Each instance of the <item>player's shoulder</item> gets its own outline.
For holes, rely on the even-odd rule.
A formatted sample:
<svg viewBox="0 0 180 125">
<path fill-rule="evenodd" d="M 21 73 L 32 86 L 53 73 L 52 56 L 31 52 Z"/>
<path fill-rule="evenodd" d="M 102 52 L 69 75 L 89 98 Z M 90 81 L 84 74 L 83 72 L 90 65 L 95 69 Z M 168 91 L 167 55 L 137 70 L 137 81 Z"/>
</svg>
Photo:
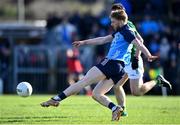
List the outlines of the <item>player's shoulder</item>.
<svg viewBox="0 0 180 125">
<path fill-rule="evenodd" d="M 127 23 L 127 24 L 134 25 L 132 21 L 128 20 Z"/>
<path fill-rule="evenodd" d="M 135 26 L 133 22 L 129 20 L 127 22 L 128 25 L 132 25 Z"/>
<path fill-rule="evenodd" d="M 125 26 L 121 27 L 119 31 L 126 41 L 130 43 L 135 39 L 135 33 L 132 29 L 127 23 L 126 25 L 123 25 Z"/>
<path fill-rule="evenodd" d="M 125 34 L 131 32 L 133 32 L 132 28 L 127 24 L 125 25 L 117 30 L 119 31 L 118 32 L 122 33 L 120 34 Z"/>
<path fill-rule="evenodd" d="M 127 24 L 126 24 L 123 26 L 118 28 L 112 35 L 114 38 L 115 34 L 119 33 L 124 36 L 129 34 L 133 34 L 131 33 L 134 32 L 131 27 Z"/>
</svg>

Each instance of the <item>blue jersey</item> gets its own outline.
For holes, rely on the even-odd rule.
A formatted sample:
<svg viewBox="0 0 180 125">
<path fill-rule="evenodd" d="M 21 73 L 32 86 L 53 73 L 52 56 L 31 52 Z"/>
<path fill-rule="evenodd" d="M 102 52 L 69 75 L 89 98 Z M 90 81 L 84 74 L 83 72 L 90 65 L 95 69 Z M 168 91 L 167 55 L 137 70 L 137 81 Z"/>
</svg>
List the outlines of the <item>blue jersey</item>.
<svg viewBox="0 0 180 125">
<path fill-rule="evenodd" d="M 117 31 L 112 34 L 113 38 L 114 37 L 111 44 L 110 49 L 107 56 L 106 56 L 108 59 L 115 60 L 123 61 L 125 64 L 129 64 L 130 62 L 131 56 L 131 52 L 133 45 L 131 43 L 135 38 L 135 34 L 127 24 L 125 25 L 117 30 Z"/>
</svg>

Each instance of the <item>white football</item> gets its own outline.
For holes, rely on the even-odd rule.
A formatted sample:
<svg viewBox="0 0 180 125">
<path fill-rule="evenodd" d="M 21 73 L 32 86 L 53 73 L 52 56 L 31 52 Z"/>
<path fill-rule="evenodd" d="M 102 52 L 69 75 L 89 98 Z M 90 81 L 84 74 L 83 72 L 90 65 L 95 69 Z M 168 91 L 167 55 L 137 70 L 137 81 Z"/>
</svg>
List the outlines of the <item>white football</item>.
<svg viewBox="0 0 180 125">
<path fill-rule="evenodd" d="M 22 82 L 18 84 L 16 90 L 18 95 L 23 97 L 27 97 L 31 95 L 32 93 L 32 87 L 30 83 L 26 82 Z"/>
</svg>

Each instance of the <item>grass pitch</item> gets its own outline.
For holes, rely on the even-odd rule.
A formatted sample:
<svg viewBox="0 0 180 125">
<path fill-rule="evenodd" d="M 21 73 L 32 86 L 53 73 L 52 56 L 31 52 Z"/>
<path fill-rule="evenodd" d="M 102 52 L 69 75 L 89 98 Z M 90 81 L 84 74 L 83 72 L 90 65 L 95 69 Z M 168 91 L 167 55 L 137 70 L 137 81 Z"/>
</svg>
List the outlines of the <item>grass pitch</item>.
<svg viewBox="0 0 180 125">
<path fill-rule="evenodd" d="M 135 97 L 131 96 L 127 96 L 127 109 L 129 116 L 121 118 L 120 122 L 111 122 L 111 112 L 109 109 L 105 108 L 96 102 L 90 97 L 86 96 L 73 96 L 63 101 L 58 108 L 52 107 L 46 108 L 40 107 L 39 103 L 45 101 L 51 97 L 50 95 L 46 95 L 42 96 L 35 95 L 27 98 L 24 98 L 16 96 L 2 95 L 0 98 L 0 124 L 121 124 L 119 125 L 126 124 L 180 124 L 180 97 L 171 97 L 151 96 Z M 111 96 L 112 100 L 115 101 L 115 97 Z"/>
</svg>

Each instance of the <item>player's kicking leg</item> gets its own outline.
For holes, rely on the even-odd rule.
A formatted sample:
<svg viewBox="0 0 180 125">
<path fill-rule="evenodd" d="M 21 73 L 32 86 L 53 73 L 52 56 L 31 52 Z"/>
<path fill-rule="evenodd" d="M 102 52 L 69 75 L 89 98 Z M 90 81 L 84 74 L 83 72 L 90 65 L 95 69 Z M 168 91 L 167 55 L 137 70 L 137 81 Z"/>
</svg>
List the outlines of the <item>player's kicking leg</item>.
<svg viewBox="0 0 180 125">
<path fill-rule="evenodd" d="M 167 87 L 167 88 L 172 89 L 172 87 L 170 83 L 161 75 L 158 75 L 156 79 L 154 80 L 152 80 L 143 84 L 143 80 L 142 78 L 138 79 L 130 79 L 130 86 L 132 94 L 136 96 L 140 96 L 145 94 L 146 93 L 150 90 L 156 85 Z"/>
<path fill-rule="evenodd" d="M 96 86 L 93 91 L 93 96 L 92 94 L 93 99 L 100 103 L 102 105 L 110 109 L 111 111 L 112 109 L 112 121 L 116 121 L 114 120 L 118 121 L 120 118 L 121 114 L 123 110 L 120 106 L 116 106 L 110 99 L 110 98 L 105 95 L 113 86 L 114 84 L 112 80 L 111 79 L 107 80 L 108 79 L 104 80 L 103 80 L 99 82 Z"/>
<path fill-rule="evenodd" d="M 83 78 L 84 79 L 82 79 L 76 83 L 70 86 L 61 93 L 56 96 L 53 97 L 49 100 L 40 104 L 42 105 L 40 106 L 44 107 L 55 106 L 56 108 L 59 104 L 59 102 L 72 95 L 77 93 L 82 89 L 85 87 L 94 83 L 98 83 L 100 81 L 105 79 L 106 77 L 98 68 L 94 66 L 94 67 L 91 68 Z"/>
</svg>

